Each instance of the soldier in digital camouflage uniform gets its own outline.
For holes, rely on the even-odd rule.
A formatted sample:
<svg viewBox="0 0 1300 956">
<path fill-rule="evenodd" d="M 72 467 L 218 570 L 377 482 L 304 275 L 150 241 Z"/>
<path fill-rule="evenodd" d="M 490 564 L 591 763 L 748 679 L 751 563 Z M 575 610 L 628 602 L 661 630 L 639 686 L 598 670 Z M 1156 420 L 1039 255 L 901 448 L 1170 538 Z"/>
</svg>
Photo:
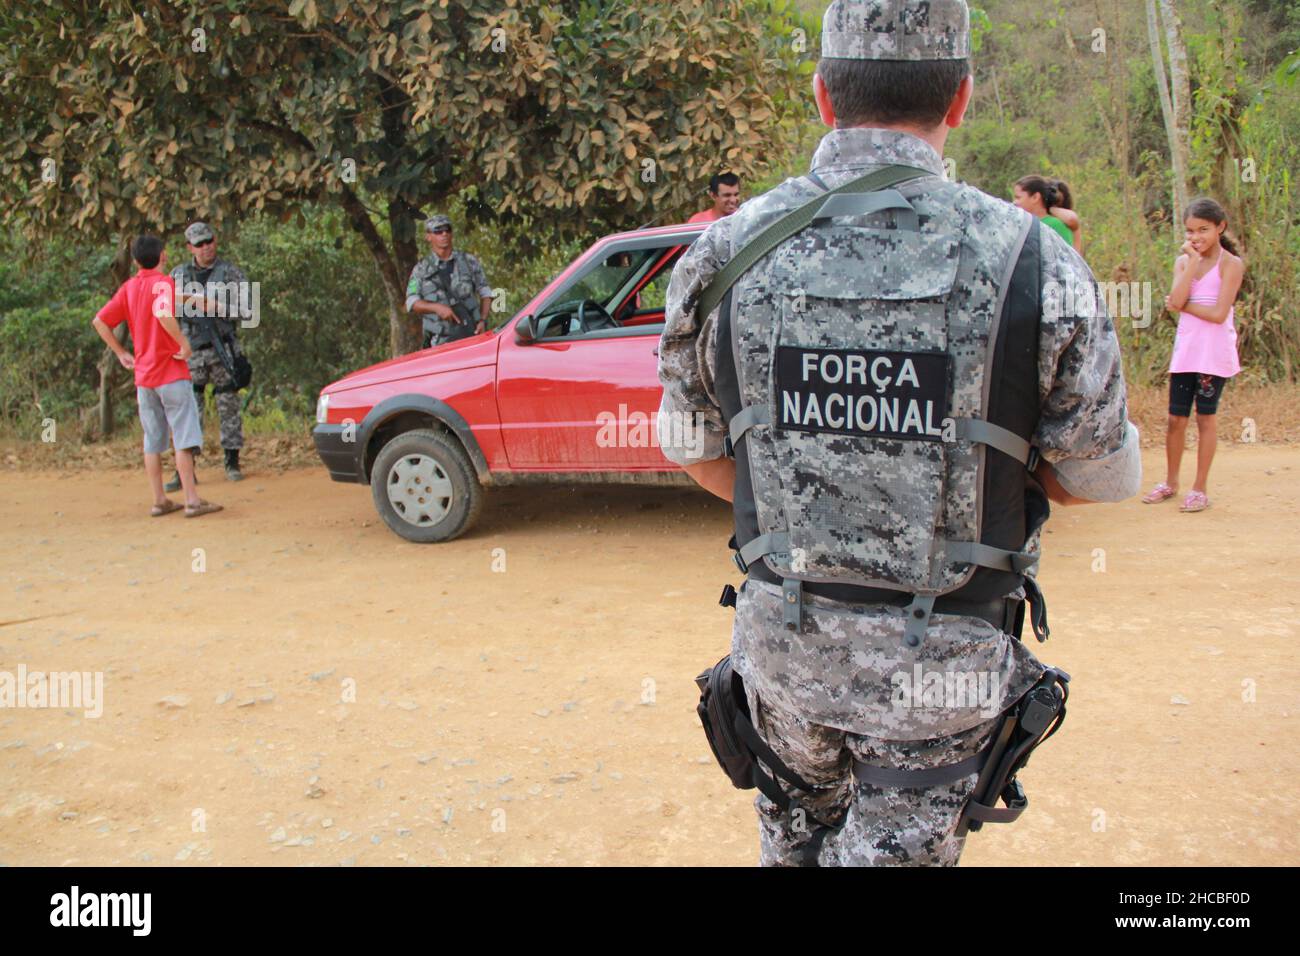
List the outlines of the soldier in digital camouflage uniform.
<svg viewBox="0 0 1300 956">
<path fill-rule="evenodd" d="M 204 397 L 208 384 L 212 386 L 220 424 L 220 444 L 224 453 L 224 471 L 229 480 L 242 481 L 239 458 L 244 442 L 242 427 L 242 400 L 234 385 L 230 370 L 222 359 L 214 340 L 218 336 L 230 361 L 243 354 L 237 335 L 239 320 L 252 319 L 250 304 L 253 300 L 246 276 L 238 266 L 217 255 L 216 237 L 210 226 L 203 222 L 195 222 L 184 231 L 192 260 L 178 267 L 170 273 L 177 287 L 178 316 L 182 330 L 190 339 L 194 350 L 188 364 L 200 415 L 205 405 Z M 166 488 L 179 487 L 179 475 Z"/>
<path fill-rule="evenodd" d="M 454 341 L 484 331 L 492 300 L 492 292 L 480 261 L 471 254 L 453 249 L 451 220 L 446 215 L 436 215 L 426 221 L 425 228 L 432 252 L 415 266 L 408 281 L 406 303 L 407 311 L 421 316 L 423 327 L 423 347 Z"/>
<path fill-rule="evenodd" d="M 783 589 L 750 573 L 737 598 L 732 647 L 732 666 L 743 679 L 754 726 L 779 757 L 816 790 L 811 796 L 778 782 L 798 803 L 789 815 L 762 794 L 756 798 L 763 865 L 956 865 L 964 844 L 955 827 L 976 780 L 976 773 L 939 786 L 881 787 L 855 779 L 854 762 L 912 771 L 947 767 L 980 752 L 998 724 L 998 712 L 1019 698 L 1044 671 L 1025 645 L 984 618 L 935 612 L 915 649 L 905 641 L 905 607 L 861 605 L 805 593 L 799 634 L 783 626 Z M 943 182 L 942 150 L 948 129 L 959 125 L 970 95 L 968 10 L 963 0 L 835 0 L 826 11 L 815 95 L 828 132 L 812 157 L 813 177 L 790 179 L 709 227 L 675 266 L 668 292 L 658 371 L 664 389 L 659 418 L 661 448 L 707 490 L 732 501 L 738 463 L 725 452 L 718 354 L 719 307 L 702 316 L 695 309 L 701 293 L 720 269 L 762 229 L 811 197 L 885 165 L 903 164 L 934 174 L 897 187 L 918 211 L 920 224 L 948 215 L 963 223 L 971 255 L 959 257 L 955 248 L 922 260 L 890 263 L 796 238 L 756 262 L 733 287 L 737 361 L 749 361 L 767 346 L 745 338 L 746 321 L 798 323 L 798 314 L 779 311 L 805 290 L 788 288 L 800 266 L 813 283 L 894 282 L 901 293 L 925 294 L 931 270 L 955 272 L 954 308 L 986 308 L 1007 276 L 1012 238 L 1031 229 L 1009 205 L 966 185 Z M 1078 254 L 1048 230 L 1041 230 L 1041 291 L 1037 364 L 1038 421 L 1032 442 L 1043 460 L 1033 473 L 1046 495 L 1059 504 L 1122 500 L 1138 491 L 1140 464 L 1136 429 L 1128 422 L 1119 343 L 1092 274 Z M 899 708 L 897 678 L 919 666 L 955 678 L 982 674 L 991 679 L 986 699 Z M 861 475 L 856 488 L 822 487 L 832 509 L 853 501 L 906 514 L 909 474 Z M 952 98 L 920 123 L 905 114 L 918 69 L 945 69 Z M 828 464 L 796 455 L 775 465 L 796 482 L 816 483 Z M 894 333 L 918 350 L 941 346 L 919 310 L 915 326 Z M 904 549 L 913 530 L 899 518 L 883 547 Z M 761 379 L 743 385 L 753 402 L 766 403 L 769 383 Z M 1040 531 L 1034 530 L 1023 550 L 1037 552 Z M 1062 290 L 1085 306 L 1063 309 Z M 687 444 L 683 420 L 701 429 Z M 1036 307 L 1031 296 L 1024 308 L 1032 328 Z M 957 380 L 953 401 L 969 399 Z"/>
</svg>

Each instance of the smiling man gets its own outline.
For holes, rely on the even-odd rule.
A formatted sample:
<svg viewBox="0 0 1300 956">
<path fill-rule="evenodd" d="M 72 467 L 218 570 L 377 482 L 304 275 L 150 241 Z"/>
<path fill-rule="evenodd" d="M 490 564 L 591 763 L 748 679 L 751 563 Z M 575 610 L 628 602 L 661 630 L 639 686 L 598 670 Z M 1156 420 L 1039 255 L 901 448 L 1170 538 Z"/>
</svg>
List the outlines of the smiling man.
<svg viewBox="0 0 1300 956">
<path fill-rule="evenodd" d="M 690 217 L 689 223 L 716 221 L 735 212 L 740 203 L 740 179 L 735 173 L 723 172 L 712 176 L 709 185 L 709 194 L 714 203 L 710 209 L 698 212 Z"/>
</svg>

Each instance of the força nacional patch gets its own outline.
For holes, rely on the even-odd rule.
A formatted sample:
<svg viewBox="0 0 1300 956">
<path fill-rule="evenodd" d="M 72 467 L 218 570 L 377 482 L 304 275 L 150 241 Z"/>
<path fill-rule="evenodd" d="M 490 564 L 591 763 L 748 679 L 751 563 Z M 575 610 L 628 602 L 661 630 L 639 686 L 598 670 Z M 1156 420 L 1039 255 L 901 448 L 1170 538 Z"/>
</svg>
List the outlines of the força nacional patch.
<svg viewBox="0 0 1300 956">
<path fill-rule="evenodd" d="M 948 404 L 950 356 L 946 353 L 810 348 L 780 345 L 777 350 L 775 427 L 782 429 L 925 441 L 941 441 Z"/>
</svg>

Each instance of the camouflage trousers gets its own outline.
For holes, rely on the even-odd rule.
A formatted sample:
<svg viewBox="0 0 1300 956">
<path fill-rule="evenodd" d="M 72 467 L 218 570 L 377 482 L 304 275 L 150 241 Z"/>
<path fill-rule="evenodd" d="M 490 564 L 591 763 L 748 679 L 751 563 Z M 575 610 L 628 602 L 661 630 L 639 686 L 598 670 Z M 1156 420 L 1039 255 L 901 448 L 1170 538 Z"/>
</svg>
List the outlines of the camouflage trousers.
<svg viewBox="0 0 1300 956">
<path fill-rule="evenodd" d="M 242 401 L 238 392 L 231 390 L 232 378 L 213 346 L 207 345 L 195 349 L 188 362 L 194 391 L 201 417 L 204 409 L 204 394 L 209 382 L 212 386 L 220 424 L 220 444 L 223 449 L 241 449 L 244 444 L 242 425 Z M 239 353 L 237 341 L 232 350 L 232 355 Z"/>
<path fill-rule="evenodd" d="M 889 741 L 827 727 L 763 702 L 747 687 L 750 708 L 758 732 L 785 764 L 816 789 L 812 797 L 779 781 L 784 791 L 799 802 L 789 815 L 760 793 L 755 801 L 760 831 L 760 860 L 762 866 L 956 866 L 966 838 L 954 835 L 958 820 L 979 776 L 975 773 L 952 784 L 929 788 L 883 788 L 856 781 L 852 772 L 853 759 L 888 768 L 921 769 L 956 763 L 983 750 L 999 722 L 999 718 L 947 737 L 924 741 Z M 825 823 L 829 832 L 819 833 Z"/>
<path fill-rule="evenodd" d="M 863 607 L 805 594 L 799 632 L 782 626 L 782 588 L 751 579 L 739 591 L 733 630 L 732 663 L 744 680 L 753 724 L 779 758 L 815 790 L 811 797 L 777 781 L 806 811 L 789 816 L 761 794 L 756 800 L 760 828 L 761 860 L 764 865 L 885 866 L 956 865 L 965 843 L 954 830 L 978 777 L 978 772 L 946 785 L 923 788 L 885 788 L 861 782 L 852 775 L 855 761 L 878 767 L 913 771 L 948 766 L 975 755 L 989 742 L 1005 709 L 1025 693 L 1044 671 L 1041 663 L 1017 640 L 979 618 L 935 614 L 923 642 L 913 649 L 904 642 L 905 608 L 885 606 Z"/>
</svg>

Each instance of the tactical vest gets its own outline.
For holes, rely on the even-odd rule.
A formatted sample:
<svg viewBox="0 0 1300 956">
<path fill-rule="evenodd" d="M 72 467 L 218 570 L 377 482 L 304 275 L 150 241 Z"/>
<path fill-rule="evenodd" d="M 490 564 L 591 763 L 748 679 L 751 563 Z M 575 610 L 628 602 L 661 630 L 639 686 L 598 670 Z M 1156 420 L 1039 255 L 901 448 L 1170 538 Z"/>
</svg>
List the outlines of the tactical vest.
<svg viewBox="0 0 1300 956">
<path fill-rule="evenodd" d="M 426 275 L 416 286 L 416 294 L 424 298 L 429 289 L 425 289 L 425 284 L 434 288 L 457 314 L 459 322 L 445 321 L 435 314 L 422 314 L 422 327 L 425 337 L 443 342 L 472 336 L 479 317 L 479 297 L 469 278 L 470 268 L 465 259 L 466 254 L 454 249 L 451 256 L 452 270 L 445 282 L 438 266 L 442 261 L 433 253 L 420 263 L 428 265 Z"/>
<path fill-rule="evenodd" d="M 1022 549 L 1047 516 L 1047 498 L 1030 473 L 1038 458 L 1029 445 L 1039 417 L 1037 366 L 1040 284 L 1039 226 L 1031 215 L 965 187 L 928 176 L 882 191 L 829 197 L 813 223 L 776 246 L 738 279 L 723 298 L 718 330 L 716 386 L 736 470 L 734 503 L 738 565 L 751 576 L 782 586 L 787 628 L 801 629 L 804 590 L 839 600 L 907 606 L 906 643 L 919 646 L 932 613 L 960 613 L 1004 601 L 1023 584 L 1034 599 L 1040 596 L 1029 572 L 1039 557 Z M 733 254 L 753 235 L 733 235 Z"/>
<path fill-rule="evenodd" d="M 190 306 L 184 306 L 179 315 L 181 329 L 195 348 L 212 344 L 214 330 L 224 340 L 233 339 L 237 333 L 234 319 L 215 315 L 205 317 L 189 316 Z M 227 260 L 217 258 L 203 287 L 205 297 L 217 299 L 226 294 L 228 304 L 227 309 L 233 311 L 233 304 L 242 300 L 238 296 L 248 294 L 233 286 L 229 291 L 216 289 L 239 281 Z M 179 295 L 186 295 L 192 290 L 185 287 L 198 282 L 197 275 L 199 271 L 192 261 L 178 267 L 172 273 Z M 233 290 L 234 294 L 233 303 L 230 294 Z"/>
</svg>

